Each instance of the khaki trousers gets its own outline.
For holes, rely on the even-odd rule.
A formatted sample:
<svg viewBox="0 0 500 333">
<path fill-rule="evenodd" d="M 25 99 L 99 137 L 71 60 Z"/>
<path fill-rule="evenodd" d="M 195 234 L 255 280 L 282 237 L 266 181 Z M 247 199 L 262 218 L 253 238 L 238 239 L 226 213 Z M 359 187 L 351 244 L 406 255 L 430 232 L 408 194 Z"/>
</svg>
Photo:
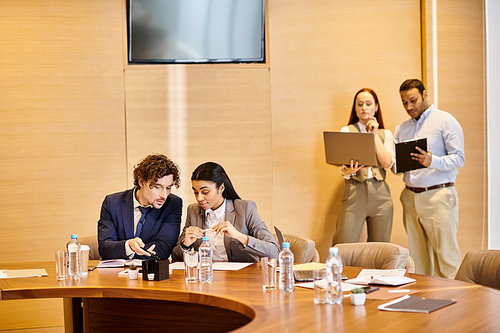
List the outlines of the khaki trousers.
<svg viewBox="0 0 500 333">
<path fill-rule="evenodd" d="M 368 242 L 389 242 L 391 237 L 393 214 L 393 204 L 389 187 L 385 181 L 378 181 L 373 178 L 363 182 L 359 182 L 353 179 L 346 180 L 346 183 L 341 207 L 337 219 L 337 226 L 333 241 L 333 245 L 340 243 L 349 243 L 358 242 L 365 219 L 367 224 Z"/>
<path fill-rule="evenodd" d="M 449 278 L 454 278 L 461 262 L 461 256 L 456 237 L 458 225 L 458 196 L 455 187 L 448 187 L 419 193 L 415 193 L 405 188 L 402 192 L 400 198 L 403 208 L 403 221 L 408 237 L 410 254 L 415 261 L 416 273 Z"/>
</svg>

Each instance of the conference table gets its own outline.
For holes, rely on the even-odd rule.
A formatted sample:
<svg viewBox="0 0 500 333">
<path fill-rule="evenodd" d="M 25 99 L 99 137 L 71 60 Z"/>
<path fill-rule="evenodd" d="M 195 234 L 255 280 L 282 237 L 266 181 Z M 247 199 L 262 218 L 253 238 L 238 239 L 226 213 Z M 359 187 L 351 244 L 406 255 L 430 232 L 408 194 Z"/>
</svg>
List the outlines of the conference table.
<svg viewBox="0 0 500 333">
<path fill-rule="evenodd" d="M 0 279 L 1 300 L 48 298 L 63 298 L 67 300 L 77 300 L 83 304 L 83 326 L 85 332 L 229 332 L 359 332 L 500 332 L 500 291 L 464 282 L 415 274 L 405 274 L 418 280 L 403 287 L 412 291 L 416 297 L 457 300 L 454 304 L 430 313 L 389 312 L 378 310 L 377 306 L 389 301 L 367 298 L 365 305 L 357 306 L 351 305 L 348 295 L 340 305 L 313 304 L 313 290 L 297 287 L 290 293 L 262 290 L 261 265 L 257 263 L 236 271 L 215 271 L 213 282 L 208 284 L 185 283 L 183 270 L 174 270 L 169 279 L 158 281 L 131 280 L 125 276 L 117 276 L 123 268 L 98 268 L 79 281 L 56 281 L 54 262 L 2 264 L 2 269 L 45 268 L 49 277 Z M 344 267 L 344 273 L 350 278 L 356 277 L 362 268 Z M 97 264 L 91 260 L 90 266 Z"/>
</svg>

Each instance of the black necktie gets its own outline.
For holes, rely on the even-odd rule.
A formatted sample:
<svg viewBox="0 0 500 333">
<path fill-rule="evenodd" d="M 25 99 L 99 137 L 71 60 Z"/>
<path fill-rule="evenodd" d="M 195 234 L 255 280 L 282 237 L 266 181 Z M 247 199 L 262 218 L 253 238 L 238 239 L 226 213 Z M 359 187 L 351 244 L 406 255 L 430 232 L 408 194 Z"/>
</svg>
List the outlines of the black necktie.
<svg viewBox="0 0 500 333">
<path fill-rule="evenodd" d="M 142 230 L 143 224 L 146 216 L 150 209 L 150 207 L 144 207 L 140 206 L 138 207 L 142 214 L 136 228 L 135 237 L 140 237 Z"/>
</svg>

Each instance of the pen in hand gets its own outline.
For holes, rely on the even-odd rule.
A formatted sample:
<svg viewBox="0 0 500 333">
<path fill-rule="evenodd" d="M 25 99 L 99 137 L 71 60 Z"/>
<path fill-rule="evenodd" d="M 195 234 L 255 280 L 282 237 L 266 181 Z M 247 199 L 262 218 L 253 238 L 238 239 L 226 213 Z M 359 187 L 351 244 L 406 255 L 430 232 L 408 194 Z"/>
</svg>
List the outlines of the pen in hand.
<svg viewBox="0 0 500 333">
<path fill-rule="evenodd" d="M 149 253 L 151 257 L 157 260 L 161 260 L 160 259 L 156 254 L 154 254 L 148 250 L 144 248 L 142 248 L 140 249 L 148 253 L 148 255 Z"/>
</svg>

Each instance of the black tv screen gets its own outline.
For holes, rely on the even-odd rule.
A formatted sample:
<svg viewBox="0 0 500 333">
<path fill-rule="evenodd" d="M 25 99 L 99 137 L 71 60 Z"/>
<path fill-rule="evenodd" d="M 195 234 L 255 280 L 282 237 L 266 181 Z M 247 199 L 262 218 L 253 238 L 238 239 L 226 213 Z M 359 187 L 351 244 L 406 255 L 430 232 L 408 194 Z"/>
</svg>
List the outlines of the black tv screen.
<svg viewBox="0 0 500 333">
<path fill-rule="evenodd" d="M 128 0 L 128 62 L 134 64 L 196 63 L 238 63 L 265 62 L 264 17 L 264 0 Z"/>
</svg>

